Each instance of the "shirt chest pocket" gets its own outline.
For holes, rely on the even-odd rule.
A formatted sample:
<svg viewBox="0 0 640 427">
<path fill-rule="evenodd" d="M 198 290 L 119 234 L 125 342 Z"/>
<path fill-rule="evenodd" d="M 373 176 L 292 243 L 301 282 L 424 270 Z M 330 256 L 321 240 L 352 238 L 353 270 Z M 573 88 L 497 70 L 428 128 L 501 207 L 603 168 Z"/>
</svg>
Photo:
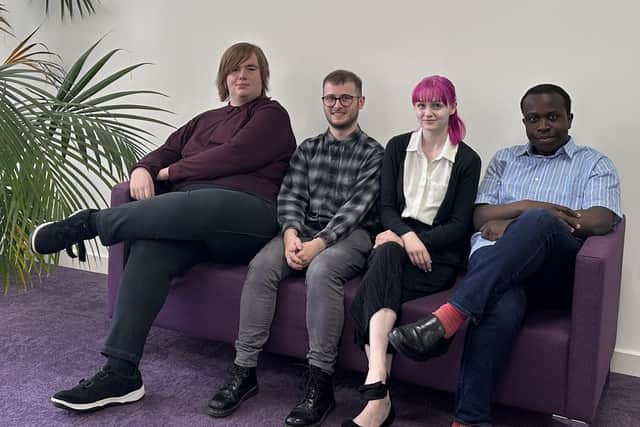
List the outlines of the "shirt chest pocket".
<svg viewBox="0 0 640 427">
<path fill-rule="evenodd" d="M 431 180 L 427 182 L 424 191 L 423 200 L 432 207 L 437 207 L 441 204 L 444 199 L 448 186 L 448 182 L 443 182 L 439 180 Z"/>
</svg>

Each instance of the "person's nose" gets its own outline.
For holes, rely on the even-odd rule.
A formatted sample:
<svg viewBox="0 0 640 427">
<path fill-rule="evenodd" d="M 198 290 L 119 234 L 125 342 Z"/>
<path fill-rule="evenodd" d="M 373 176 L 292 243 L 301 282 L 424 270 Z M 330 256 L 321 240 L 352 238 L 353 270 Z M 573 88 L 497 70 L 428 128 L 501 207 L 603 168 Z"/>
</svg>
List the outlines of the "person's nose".
<svg viewBox="0 0 640 427">
<path fill-rule="evenodd" d="M 550 130 L 550 125 L 549 121 L 545 118 L 541 118 L 538 123 L 538 131 L 541 132 L 546 132 Z"/>
</svg>

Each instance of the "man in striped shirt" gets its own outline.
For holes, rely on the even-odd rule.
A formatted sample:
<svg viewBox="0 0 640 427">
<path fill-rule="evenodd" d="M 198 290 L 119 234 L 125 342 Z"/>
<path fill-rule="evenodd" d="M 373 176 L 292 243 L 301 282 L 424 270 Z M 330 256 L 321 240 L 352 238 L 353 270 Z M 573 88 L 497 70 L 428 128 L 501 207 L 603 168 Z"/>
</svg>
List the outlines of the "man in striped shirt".
<svg viewBox="0 0 640 427">
<path fill-rule="evenodd" d="M 329 126 L 326 132 L 303 141 L 293 155 L 278 196 L 278 217 L 282 233 L 265 246 L 251 262 L 241 297 L 240 324 L 234 365 L 227 381 L 210 401 L 208 413 L 216 417 L 224 417 L 236 410 L 241 402 L 257 392 L 256 368 L 259 354 L 267 340 L 275 309 L 278 285 L 282 279 L 296 272 L 305 270 L 307 331 L 309 336 L 309 378 L 304 397 L 293 409 L 285 421 L 286 426 L 319 426 L 335 405 L 332 382 L 332 376 L 342 330 L 344 313 L 343 284 L 362 270 L 372 245 L 370 232 L 375 223 L 371 210 L 379 193 L 379 175 L 384 151 L 382 146 L 359 128 L 357 120 L 365 101 L 361 80 L 352 72 L 337 69 L 323 80 L 323 107 Z"/>
<path fill-rule="evenodd" d="M 392 330 L 389 341 L 402 353 L 415 359 L 422 359 L 435 349 L 443 349 L 468 317 L 472 323 L 468 329 L 456 400 L 454 426 L 483 425 L 490 422 L 492 392 L 510 356 L 514 340 L 520 329 L 527 306 L 568 307 L 571 302 L 575 258 L 586 237 L 608 233 L 621 218 L 619 178 L 612 162 L 603 154 L 591 148 L 577 145 L 568 133 L 573 119 L 570 96 L 561 88 L 551 84 L 542 84 L 529 89 L 521 100 L 522 119 L 530 143 L 501 150 L 492 159 L 478 192 L 473 223 L 478 231 L 472 238 L 472 248 L 468 271 L 449 301 L 425 319 Z"/>
</svg>

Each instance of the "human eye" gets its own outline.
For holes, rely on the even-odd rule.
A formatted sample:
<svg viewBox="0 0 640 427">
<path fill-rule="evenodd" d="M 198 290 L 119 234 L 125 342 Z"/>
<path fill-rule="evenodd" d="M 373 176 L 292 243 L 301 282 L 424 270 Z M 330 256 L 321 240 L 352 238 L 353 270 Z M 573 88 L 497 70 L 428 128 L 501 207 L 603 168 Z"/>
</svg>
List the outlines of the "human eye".
<svg viewBox="0 0 640 427">
<path fill-rule="evenodd" d="M 539 119 L 540 118 L 536 115 L 529 115 L 525 118 L 528 123 L 536 123 Z"/>
<path fill-rule="evenodd" d="M 345 102 L 352 101 L 354 98 L 354 96 L 346 94 L 344 94 L 340 96 L 340 100 Z"/>
<path fill-rule="evenodd" d="M 425 109 L 426 108 L 426 104 L 423 102 L 419 102 L 415 104 L 416 108 L 420 109 L 421 110 Z"/>
<path fill-rule="evenodd" d="M 249 65 L 248 67 L 247 65 L 247 70 L 250 71 L 257 71 L 258 69 L 259 68 L 255 65 Z"/>
<path fill-rule="evenodd" d="M 431 109 L 435 110 L 439 110 L 443 108 L 444 106 L 445 105 L 441 102 L 431 102 L 430 105 Z"/>
<path fill-rule="evenodd" d="M 559 118 L 557 113 L 550 113 L 549 115 L 548 113 L 547 119 L 553 122 L 554 121 L 555 121 Z"/>
<path fill-rule="evenodd" d="M 335 102 L 338 98 L 336 96 L 332 95 L 327 95 L 323 98 L 326 100 L 330 102 Z"/>
</svg>

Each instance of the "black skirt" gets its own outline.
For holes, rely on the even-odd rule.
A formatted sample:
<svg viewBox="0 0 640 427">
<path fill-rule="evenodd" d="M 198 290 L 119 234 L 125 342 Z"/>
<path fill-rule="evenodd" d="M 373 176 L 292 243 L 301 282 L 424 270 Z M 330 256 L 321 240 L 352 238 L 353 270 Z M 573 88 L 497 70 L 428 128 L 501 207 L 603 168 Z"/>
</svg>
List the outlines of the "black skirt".
<svg viewBox="0 0 640 427">
<path fill-rule="evenodd" d="M 402 303 L 448 289 L 454 285 L 458 271 L 454 266 L 432 262 L 432 272 L 426 272 L 414 266 L 411 262 L 404 248 L 399 244 L 392 242 L 387 242 L 374 249 L 369 256 L 368 267 L 349 311 L 355 322 L 355 343 L 361 346 L 369 343 L 369 321 L 376 312 L 383 308 L 388 308 L 399 314 Z M 389 345 L 387 352 L 392 353 L 392 347 Z"/>
</svg>

